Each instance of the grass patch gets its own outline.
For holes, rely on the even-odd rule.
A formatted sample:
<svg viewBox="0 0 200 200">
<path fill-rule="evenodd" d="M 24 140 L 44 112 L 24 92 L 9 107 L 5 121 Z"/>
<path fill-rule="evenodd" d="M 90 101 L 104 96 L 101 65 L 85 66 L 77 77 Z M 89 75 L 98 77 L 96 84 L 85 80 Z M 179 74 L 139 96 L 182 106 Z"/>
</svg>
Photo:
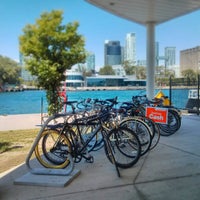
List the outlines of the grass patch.
<svg viewBox="0 0 200 200">
<path fill-rule="evenodd" d="M 32 129 L 28 130 L 20 130 L 4 131 L 0 131 L 0 153 L 2 153 L 6 151 L 10 151 L 22 148 L 23 147 L 29 146 L 30 148 L 30 144 L 33 143 L 34 140 L 37 135 L 39 130 L 37 129 Z"/>
<path fill-rule="evenodd" d="M 27 156 L 29 151 L 33 144 L 37 135 L 38 135 L 39 129 L 32 129 L 28 130 L 20 130 L 4 131 L 0 131 L 0 158 L 1 162 L 0 169 L 0 173 L 1 173 L 10 169 L 16 166 L 25 162 Z"/>
<path fill-rule="evenodd" d="M 8 150 L 11 144 L 12 143 L 6 142 L 0 142 L 0 153 L 2 153 Z"/>
</svg>

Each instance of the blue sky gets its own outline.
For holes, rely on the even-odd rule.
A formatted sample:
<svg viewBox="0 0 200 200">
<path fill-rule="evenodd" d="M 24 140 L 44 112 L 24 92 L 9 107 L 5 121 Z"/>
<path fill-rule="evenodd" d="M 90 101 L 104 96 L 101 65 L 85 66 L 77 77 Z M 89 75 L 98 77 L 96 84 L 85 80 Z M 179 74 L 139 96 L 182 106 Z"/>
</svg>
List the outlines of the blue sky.
<svg viewBox="0 0 200 200">
<path fill-rule="evenodd" d="M 79 27 L 78 32 L 84 36 L 86 40 L 86 49 L 95 53 L 97 70 L 101 66 L 103 66 L 104 60 L 103 53 L 104 55 L 104 40 L 119 40 L 122 46 L 124 45 L 125 37 L 127 33 L 132 32 L 136 33 L 136 53 L 137 59 L 146 59 L 146 28 L 143 26 L 133 22 L 115 16 L 91 5 L 83 0 L 1 0 L 0 7 L 0 55 L 6 56 L 19 61 L 19 50 L 18 39 L 21 34 L 23 34 L 22 29 L 28 24 L 35 24 L 36 19 L 40 18 L 42 12 L 54 10 L 63 10 L 64 14 L 63 24 L 75 21 L 79 21 L 80 26 Z M 200 11 L 197 11 L 190 14 L 180 17 L 157 26 L 156 29 L 156 41 L 158 41 L 160 45 L 160 55 L 163 55 L 164 48 L 168 46 L 176 46 L 177 64 L 179 64 L 179 52 L 182 50 L 200 45 Z"/>
</svg>

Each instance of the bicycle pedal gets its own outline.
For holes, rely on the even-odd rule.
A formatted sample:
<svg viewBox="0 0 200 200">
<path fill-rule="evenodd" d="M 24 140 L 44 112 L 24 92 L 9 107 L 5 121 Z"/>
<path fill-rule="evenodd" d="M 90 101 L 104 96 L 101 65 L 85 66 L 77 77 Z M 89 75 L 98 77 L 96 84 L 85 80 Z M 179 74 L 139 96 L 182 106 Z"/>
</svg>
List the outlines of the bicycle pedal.
<svg viewBox="0 0 200 200">
<path fill-rule="evenodd" d="M 87 157 L 85 157 L 87 163 L 93 163 L 94 161 L 94 157 L 90 155 Z"/>
</svg>

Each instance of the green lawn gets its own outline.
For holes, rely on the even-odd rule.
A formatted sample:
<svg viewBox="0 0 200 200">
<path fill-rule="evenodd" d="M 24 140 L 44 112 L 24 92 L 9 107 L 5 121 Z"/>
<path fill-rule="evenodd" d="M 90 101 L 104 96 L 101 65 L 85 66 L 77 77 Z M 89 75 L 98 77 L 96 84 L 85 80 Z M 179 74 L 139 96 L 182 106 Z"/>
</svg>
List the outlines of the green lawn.
<svg viewBox="0 0 200 200">
<path fill-rule="evenodd" d="M 21 147 L 29 146 L 31 145 L 27 145 L 33 143 L 34 140 L 37 135 L 39 130 L 37 129 L 33 129 L 29 130 L 22 130 L 4 131 L 0 131 L 0 154 L 7 151 L 12 151 L 17 149 Z"/>
</svg>

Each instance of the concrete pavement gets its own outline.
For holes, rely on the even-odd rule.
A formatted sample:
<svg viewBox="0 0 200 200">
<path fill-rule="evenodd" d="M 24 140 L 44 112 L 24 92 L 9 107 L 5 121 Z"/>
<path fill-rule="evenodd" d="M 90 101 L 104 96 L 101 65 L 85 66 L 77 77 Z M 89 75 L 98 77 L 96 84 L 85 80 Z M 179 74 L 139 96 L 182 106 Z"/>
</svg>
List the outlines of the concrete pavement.
<svg viewBox="0 0 200 200">
<path fill-rule="evenodd" d="M 0 115 L 0 131 L 13 130 L 30 129 L 38 128 L 41 123 L 41 114 L 20 114 L 16 115 Z"/>
<path fill-rule="evenodd" d="M 83 199 L 92 200 L 96 199 L 117 200 L 159 200 L 163 199 L 172 200 L 200 200 L 200 194 L 200 133 L 199 129 L 200 125 L 200 117 L 192 115 L 184 115 L 182 119 L 182 126 L 174 135 L 167 137 L 161 137 L 160 141 L 156 148 L 141 158 L 136 165 L 128 169 L 120 169 L 121 174 L 121 178 L 118 178 L 114 166 L 107 160 L 103 150 L 93 153 L 95 159 L 93 164 L 86 163 L 83 161 L 75 166 L 76 168 L 81 170 L 81 174 L 65 187 L 47 187 L 37 186 L 17 185 L 13 184 L 15 180 L 28 172 L 26 166 L 24 165 L 19 166 L 13 170 L 0 175 L 0 199 L 3 200 L 47 200 L 56 200 L 69 199 L 78 200 Z"/>
</svg>

